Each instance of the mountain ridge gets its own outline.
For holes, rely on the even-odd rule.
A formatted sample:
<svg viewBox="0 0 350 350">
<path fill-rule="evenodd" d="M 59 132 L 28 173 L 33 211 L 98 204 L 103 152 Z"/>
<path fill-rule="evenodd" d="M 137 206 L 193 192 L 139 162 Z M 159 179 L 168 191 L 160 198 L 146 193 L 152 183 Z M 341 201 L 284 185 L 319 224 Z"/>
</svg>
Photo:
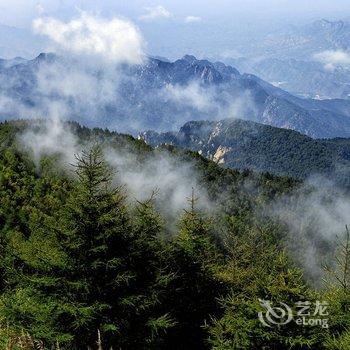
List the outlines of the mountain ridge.
<svg viewBox="0 0 350 350">
<path fill-rule="evenodd" d="M 100 71 L 77 71 L 77 63 L 73 60 L 53 54 L 42 53 L 34 59 L 9 66 L 0 66 L 0 93 L 7 98 L 13 100 L 12 106 L 21 103 L 25 106 L 40 106 L 44 98 L 64 103 L 68 110 L 70 119 L 86 118 L 81 121 L 92 126 L 111 127 L 118 130 L 136 133 L 142 130 L 155 128 L 159 131 L 174 130 L 189 120 L 216 120 L 228 118 L 233 112 L 236 117 L 274 126 L 296 130 L 315 138 L 350 137 L 350 101 L 338 100 L 321 101 L 301 99 L 273 86 L 257 77 L 249 74 L 240 74 L 238 70 L 221 62 L 211 62 L 207 60 L 198 60 L 193 56 L 187 55 L 173 62 L 168 62 L 148 57 L 143 64 L 131 66 L 123 65 L 116 74 L 122 72 L 122 78 L 108 93 L 113 95 L 110 101 L 105 101 L 103 96 L 93 103 L 93 112 L 82 103 L 83 98 L 79 95 L 79 91 L 73 91 L 68 94 L 59 90 L 62 76 L 74 73 L 84 74 L 97 85 L 101 83 Z M 51 78 L 52 70 L 56 70 L 56 80 L 45 82 L 50 87 L 51 91 L 38 88 L 38 80 L 47 74 L 47 79 Z M 10 109 L 1 112 L 2 119 L 11 116 L 15 118 L 27 118 Z M 101 93 L 95 89 L 92 98 Z"/>
<path fill-rule="evenodd" d="M 219 121 L 192 121 L 185 124 L 176 132 L 159 133 L 152 131 L 147 131 L 140 134 L 139 138 L 144 140 L 148 144 L 154 147 L 166 144 L 192 150 L 213 161 L 226 167 L 243 170 L 248 169 L 270 173 L 281 176 L 289 176 L 300 179 L 305 179 L 311 176 L 320 175 L 326 176 L 331 174 L 342 185 L 348 182 L 350 159 L 350 139 L 313 139 L 296 131 L 273 127 L 249 121 L 230 119 Z"/>
<path fill-rule="evenodd" d="M 330 56 L 340 51 L 344 55 L 349 54 L 350 46 L 350 22 L 346 20 L 334 20 L 321 19 L 302 25 L 285 26 L 260 38 L 259 42 L 241 48 L 241 55 L 235 58 L 229 58 L 224 61 L 235 66 L 242 70 L 255 74 L 263 79 L 283 88 L 294 94 L 302 97 L 327 99 L 332 98 L 350 99 L 350 75 L 349 64 L 339 61 L 327 62 Z M 322 58 L 322 53 L 326 54 L 325 63 Z"/>
</svg>

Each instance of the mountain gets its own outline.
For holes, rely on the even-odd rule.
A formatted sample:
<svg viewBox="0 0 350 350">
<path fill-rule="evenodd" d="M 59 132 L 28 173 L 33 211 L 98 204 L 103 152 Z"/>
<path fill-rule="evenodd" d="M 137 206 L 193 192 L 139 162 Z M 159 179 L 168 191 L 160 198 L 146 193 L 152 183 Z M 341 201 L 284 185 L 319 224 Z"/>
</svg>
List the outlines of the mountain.
<svg viewBox="0 0 350 350">
<path fill-rule="evenodd" d="M 295 52 L 298 49 L 296 57 L 304 58 L 311 54 L 324 50 L 346 50 L 350 49 L 350 22 L 341 20 L 328 20 L 323 18 L 302 26 L 296 27 L 280 36 L 284 39 L 285 47 L 281 47 L 281 50 L 288 47 Z M 290 45 L 290 42 L 295 42 L 297 37 L 299 40 L 299 46 L 295 45 Z M 290 37 L 290 40 L 285 39 Z"/>
<path fill-rule="evenodd" d="M 275 58 L 267 58 L 253 59 L 241 58 L 234 60 L 229 60 L 230 63 L 236 65 L 241 70 L 255 74 L 274 85 L 284 89 L 292 93 L 301 97 L 323 99 L 335 98 L 350 99 L 350 70 L 346 67 L 337 67 L 331 70 L 325 69 L 324 64 L 317 62 L 310 57 L 310 60 L 298 60 L 294 58 L 281 59 Z"/>
<path fill-rule="evenodd" d="M 295 178 L 304 179 L 313 175 L 330 175 L 340 184 L 349 186 L 350 164 L 350 139 L 336 139 L 322 140 L 314 139 L 294 131 L 282 129 L 247 121 L 230 119 L 219 121 L 195 121 L 186 123 L 178 132 L 159 133 L 152 131 L 143 132 L 139 137 L 152 146 L 158 146 L 164 144 L 168 144 L 192 150 L 226 167 L 237 169 L 252 169 Z"/>
<path fill-rule="evenodd" d="M 244 119 L 274 126 L 296 130 L 311 137 L 321 138 L 342 137 L 350 137 L 350 101 L 342 100 L 331 100 L 321 101 L 298 98 L 250 74 L 240 74 L 237 69 L 219 62 L 212 63 L 206 60 L 198 60 L 193 56 L 186 55 L 181 59 L 171 62 L 147 57 L 142 65 L 110 67 L 105 71 L 100 67 L 93 67 L 89 64 L 83 65 L 75 59 L 48 54 L 41 54 L 36 59 L 23 61 L 19 64 L 1 64 L 0 69 L 0 93 L 4 102 L 0 110 L 1 118 L 26 118 L 30 115 L 37 116 L 47 115 L 52 112 L 52 106 L 60 104 L 60 111 L 64 110 L 67 118 L 79 120 L 90 126 L 108 127 L 122 131 L 136 133 L 141 130 L 152 129 L 158 131 L 175 130 L 189 120 L 218 120 L 232 117 Z"/>
<path fill-rule="evenodd" d="M 243 57 L 251 57 L 254 55 L 258 55 L 270 58 L 285 59 L 293 58 L 302 61 L 308 60 L 316 53 L 326 50 L 340 50 L 347 51 L 350 47 L 350 22 L 341 20 L 334 21 L 325 19 L 320 19 L 307 23 L 295 24 L 283 23 L 276 28 L 263 31 L 259 36 L 257 40 L 253 40 L 245 43 L 241 43 L 237 48 Z"/>
<path fill-rule="evenodd" d="M 7 60 L 5 59 L 0 59 L 0 67 L 3 68 L 10 68 L 10 67 L 25 63 L 27 61 L 23 58 L 19 57 L 15 57 L 15 58 Z"/>
<path fill-rule="evenodd" d="M 325 99 L 334 98 L 340 98 L 349 99 L 350 93 L 350 66 L 339 61 L 328 67 L 326 62 L 320 62 L 317 55 L 323 52 L 333 52 L 340 51 L 348 53 L 350 49 L 350 21 L 332 21 L 321 19 L 305 25 L 285 26 L 262 37 L 258 43 L 250 44 L 245 47 L 239 47 L 240 55 L 234 58 L 229 58 L 225 61 L 236 66 L 241 70 L 252 73 L 290 92 L 304 97 Z"/>
</svg>

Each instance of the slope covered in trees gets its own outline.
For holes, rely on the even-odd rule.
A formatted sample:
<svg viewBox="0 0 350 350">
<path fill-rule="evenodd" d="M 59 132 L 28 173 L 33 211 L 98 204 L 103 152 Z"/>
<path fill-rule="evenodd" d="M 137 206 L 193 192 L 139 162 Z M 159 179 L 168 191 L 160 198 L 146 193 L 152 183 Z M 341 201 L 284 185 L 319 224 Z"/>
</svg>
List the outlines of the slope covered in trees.
<svg viewBox="0 0 350 350">
<path fill-rule="evenodd" d="M 233 119 L 218 121 L 195 121 L 186 123 L 178 132 L 158 133 L 150 131 L 143 133 L 139 136 L 152 146 L 156 146 L 166 143 L 200 152 L 204 156 L 230 168 L 239 169 L 253 169 L 259 171 L 267 171 L 280 176 L 290 176 L 295 178 L 304 179 L 312 175 L 319 175 L 332 176 L 340 185 L 349 187 L 350 139 L 313 139 L 296 131 L 278 128 L 248 121 Z"/>
<path fill-rule="evenodd" d="M 271 175 L 225 169 L 193 152 L 167 147 L 154 150 L 141 141 L 128 136 L 101 130 L 92 130 L 73 124 L 74 133 L 85 150 L 77 154 L 73 164 L 62 166 L 58 154 L 44 155 L 36 162 L 30 149 L 22 149 L 17 136 L 29 125 L 26 121 L 0 125 L 1 152 L 0 157 L 0 348 L 8 349 L 138 349 L 345 349 L 349 346 L 348 283 L 340 286 L 331 280 L 327 293 L 322 295 L 310 288 L 303 278 L 302 271 L 294 266 L 283 246 L 286 228 L 261 214 L 259 210 L 276 198 L 293 190 L 300 184 L 288 178 L 279 178 Z M 118 174 L 106 160 L 106 147 L 133 152 L 138 162 L 147 162 L 156 154 L 170 157 L 179 164 L 192 161 L 213 207 L 206 210 L 200 210 L 200 201 L 194 188 L 186 206 L 174 218 L 164 214 L 154 192 L 145 200 L 134 200 L 118 180 Z M 293 304 L 301 300 L 314 302 L 318 298 L 328 298 L 334 313 L 330 315 L 330 328 L 301 327 L 292 322 L 283 326 L 268 328 L 260 322 L 257 315 L 261 310 L 260 299 Z M 346 244 L 338 264 L 343 268 L 349 253 Z M 347 267 L 341 276 L 343 281 L 350 280 Z"/>
</svg>

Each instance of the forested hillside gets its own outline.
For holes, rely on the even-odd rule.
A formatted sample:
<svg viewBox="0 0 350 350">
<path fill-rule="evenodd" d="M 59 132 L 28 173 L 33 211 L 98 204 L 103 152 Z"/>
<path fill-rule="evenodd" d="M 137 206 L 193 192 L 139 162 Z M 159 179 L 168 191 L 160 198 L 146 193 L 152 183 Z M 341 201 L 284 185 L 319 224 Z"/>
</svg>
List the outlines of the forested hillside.
<svg viewBox="0 0 350 350">
<path fill-rule="evenodd" d="M 157 133 L 150 131 L 139 134 L 141 138 L 154 147 L 164 144 L 169 144 L 199 152 L 204 156 L 215 161 L 224 166 L 236 169 L 253 169 L 259 171 L 267 171 L 280 176 L 290 176 L 294 178 L 303 179 L 316 175 L 331 176 L 338 185 L 345 187 L 350 187 L 349 177 L 350 145 L 350 139 L 314 139 L 295 131 L 237 119 L 227 119 L 220 121 L 195 121 L 189 122 L 182 126 L 178 132 Z"/>
<path fill-rule="evenodd" d="M 72 162 L 66 162 L 60 151 L 43 153 L 38 157 L 28 145 L 23 143 L 23 134 L 29 128 L 31 137 L 40 131 L 41 124 L 21 121 L 1 124 L 0 129 L 0 250 L 0 349 L 11 349 L 221 349 L 346 349 L 350 348 L 349 287 L 350 277 L 347 263 L 350 255 L 349 239 L 338 255 L 339 269 L 329 266 L 324 289 L 315 291 L 305 279 L 302 270 L 296 267 L 286 244 L 288 228 L 267 215 L 265 209 L 276 200 L 300 188 L 301 183 L 290 178 L 222 168 L 194 152 L 183 150 L 170 146 L 153 149 L 142 141 L 106 130 L 86 128 L 74 123 L 70 125 L 72 135 L 77 138 L 78 152 Z M 130 157 L 140 171 L 161 158 L 161 167 L 171 161 L 175 168 L 191 163 L 191 171 L 185 175 L 197 177 L 197 187 L 188 189 L 189 195 L 183 209 L 169 212 L 170 200 L 162 197 L 161 176 L 154 182 L 154 190 L 142 199 L 132 196 L 122 180 L 125 169 L 112 161 L 118 154 Z M 315 302 L 320 299 L 329 302 L 329 328 L 313 326 L 299 326 L 294 322 L 270 328 L 263 325 L 257 315 L 262 309 L 259 299 L 294 304 L 301 300 Z M 128 180 L 139 179 L 129 171 Z M 176 180 L 173 176 L 167 186 Z"/>
</svg>

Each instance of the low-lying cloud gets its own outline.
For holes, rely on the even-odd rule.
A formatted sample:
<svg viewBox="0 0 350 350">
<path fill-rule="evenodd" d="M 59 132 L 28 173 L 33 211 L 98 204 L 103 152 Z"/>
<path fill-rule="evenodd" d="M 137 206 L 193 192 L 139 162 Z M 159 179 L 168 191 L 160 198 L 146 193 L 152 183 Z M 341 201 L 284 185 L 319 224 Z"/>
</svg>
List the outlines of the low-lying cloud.
<svg viewBox="0 0 350 350">
<path fill-rule="evenodd" d="M 256 105 L 252 96 L 249 90 L 245 90 L 231 93 L 230 88 L 225 89 L 224 86 L 210 86 L 201 84 L 198 80 L 194 80 L 185 85 L 175 84 L 167 84 L 162 91 L 162 95 L 166 101 L 170 101 L 176 105 L 180 106 L 184 109 L 188 108 L 186 112 L 180 111 L 176 120 L 183 123 L 189 120 L 198 119 L 202 119 L 217 120 L 231 118 L 239 118 L 244 119 L 248 117 L 253 118 L 258 113 Z M 187 114 L 190 109 L 192 117 L 189 117 Z"/>
<path fill-rule="evenodd" d="M 321 52 L 314 55 L 314 59 L 324 64 L 325 69 L 330 70 L 334 70 L 336 67 L 341 66 L 350 66 L 350 53 L 346 51 L 338 50 L 328 50 Z"/>
<path fill-rule="evenodd" d="M 206 189 L 201 184 L 199 173 L 195 168 L 195 164 L 190 161 L 185 161 L 174 156 L 170 156 L 166 151 L 158 151 L 140 155 L 134 151 L 132 144 L 124 147 L 116 147 L 107 141 L 102 147 L 107 162 L 113 170 L 115 184 L 123 186 L 131 203 L 148 200 L 155 193 L 156 195 L 154 199 L 158 210 L 169 220 L 167 230 L 174 229 L 178 218 L 188 206 L 188 200 L 191 196 L 193 190 L 198 201 L 197 209 L 212 209 Z M 70 124 L 64 122 L 58 117 L 62 113 L 58 106 L 54 106 L 52 112 L 52 118 L 48 120 L 33 121 L 23 133 L 19 134 L 18 139 L 24 150 L 29 151 L 40 171 L 40 161 L 43 156 L 55 156 L 62 168 L 72 173 L 74 169 L 72 165 L 76 163 L 76 155 L 80 154 L 83 149 L 88 150 L 97 144 L 94 139 L 81 141 L 72 130 Z"/>
<path fill-rule="evenodd" d="M 199 174 L 196 170 L 192 162 L 180 160 L 175 157 L 171 157 L 165 152 L 157 152 L 140 160 L 137 155 L 130 150 L 124 149 L 117 150 L 113 149 L 105 149 L 106 160 L 116 171 L 116 177 L 119 183 L 125 185 L 130 198 L 141 201 L 146 200 L 151 196 L 153 192 L 156 193 L 156 203 L 160 211 L 169 218 L 174 219 L 181 215 L 182 211 L 188 207 L 188 200 L 191 196 L 193 189 L 198 200 L 198 209 L 210 209 L 211 205 L 205 188 L 201 184 Z"/>
<path fill-rule="evenodd" d="M 201 112 L 206 111 L 213 106 L 214 102 L 214 96 L 212 92 L 207 88 L 201 87 L 198 81 L 194 81 L 185 86 L 179 85 L 167 84 L 164 89 L 165 97 L 171 100 L 176 103 L 191 106 L 197 109 Z"/>
<path fill-rule="evenodd" d="M 288 234 L 286 244 L 290 252 L 303 269 L 306 275 L 311 281 L 317 285 L 322 286 L 322 279 L 324 272 L 323 266 L 334 264 L 334 257 L 337 247 L 344 237 L 345 230 L 345 226 L 350 224 L 350 200 L 349 193 L 338 187 L 331 181 L 322 177 L 312 177 L 296 191 L 278 200 L 270 210 L 270 214 L 288 227 Z"/>
<path fill-rule="evenodd" d="M 63 123 L 60 116 L 65 113 L 62 109 L 62 105 L 53 103 L 50 112 L 50 119 L 33 121 L 18 137 L 20 145 L 21 145 L 33 155 L 33 159 L 38 167 L 42 156 L 58 155 L 60 161 L 64 167 L 75 162 L 75 155 L 79 153 L 78 141 L 71 131 L 68 124 Z"/>
</svg>

